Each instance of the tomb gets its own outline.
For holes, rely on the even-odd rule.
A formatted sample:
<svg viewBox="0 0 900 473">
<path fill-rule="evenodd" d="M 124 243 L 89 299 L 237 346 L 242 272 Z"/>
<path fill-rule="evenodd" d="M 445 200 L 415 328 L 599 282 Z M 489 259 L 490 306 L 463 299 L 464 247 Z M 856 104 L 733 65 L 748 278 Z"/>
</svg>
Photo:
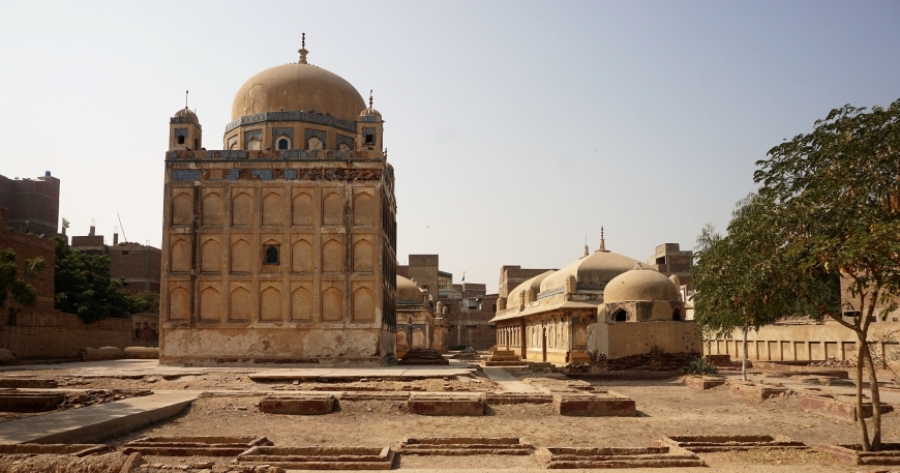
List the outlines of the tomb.
<svg viewBox="0 0 900 473">
<path fill-rule="evenodd" d="M 836 419 L 854 422 L 858 420 L 858 415 L 855 395 L 834 395 L 822 393 L 808 393 L 801 399 L 801 407 L 808 411 L 827 416 Z M 873 416 L 873 406 L 870 400 L 863 400 L 863 410 L 862 414 L 865 419 Z M 888 413 L 893 411 L 893 407 L 887 404 L 881 403 L 881 410 L 882 414 Z"/>
<path fill-rule="evenodd" d="M 256 446 L 237 456 L 238 465 L 258 466 L 267 465 L 287 469 L 310 470 L 388 470 L 392 468 L 394 461 L 394 452 L 388 447 L 302 447 Z"/>
<path fill-rule="evenodd" d="M 623 395 L 613 392 L 597 393 L 553 393 L 553 404 L 558 414 L 569 416 L 584 416 L 599 417 L 603 416 L 630 417 L 636 416 L 636 408 L 635 401 Z"/>
<path fill-rule="evenodd" d="M 99 444 L 51 444 L 24 443 L 20 444 L 0 444 L 0 455 L 29 454 L 27 455 L 46 454 L 69 455 L 80 457 L 97 453 L 105 453 L 114 449 L 110 446 Z"/>
<path fill-rule="evenodd" d="M 667 467 L 678 468 L 707 466 L 694 453 L 670 453 L 668 446 L 639 448 L 631 447 L 559 447 L 539 448 L 535 455 L 538 462 L 545 469 L 615 468 L 656 468 Z"/>
<path fill-rule="evenodd" d="M 409 413 L 436 416 L 483 416 L 486 397 L 484 393 L 457 393 L 449 394 L 427 393 L 411 393 L 408 402 Z"/>
<path fill-rule="evenodd" d="M 5 392 L 0 392 L 0 412 L 34 413 L 39 412 L 45 412 L 55 410 L 65 399 L 65 393 L 61 392 L 35 392 L 7 391 Z"/>
<path fill-rule="evenodd" d="M 214 437 L 210 436 L 200 437 L 147 437 L 125 443 L 122 448 L 124 453 L 138 452 L 144 455 L 183 456 L 235 456 L 255 446 L 265 445 L 269 446 L 273 444 L 265 437 Z"/>
<path fill-rule="evenodd" d="M 57 388 L 58 384 L 56 380 L 46 379 L 9 378 L 2 378 L 0 381 L 0 388 L 29 388 L 34 389 Z"/>
<path fill-rule="evenodd" d="M 701 390 L 709 389 L 723 385 L 727 383 L 726 378 L 705 376 L 699 377 L 700 376 L 685 377 L 685 385 L 691 388 Z"/>
<path fill-rule="evenodd" d="M 900 443 L 881 443 L 882 450 L 875 452 L 863 452 L 860 444 L 845 444 L 841 445 L 833 444 L 821 444 L 815 448 L 818 451 L 830 454 L 842 462 L 853 465 L 900 465 Z"/>
<path fill-rule="evenodd" d="M 401 455 L 444 455 L 448 456 L 467 455 L 530 455 L 534 450 L 534 446 L 523 442 L 518 438 L 470 437 L 468 438 L 407 438 L 402 443 L 400 449 Z"/>
<path fill-rule="evenodd" d="M 334 411 L 336 401 L 335 396 L 330 394 L 309 393 L 305 393 L 297 397 L 267 397 L 262 400 L 259 405 L 259 410 L 264 413 L 271 414 L 310 415 L 317 415 L 328 414 Z"/>
<path fill-rule="evenodd" d="M 781 385 L 768 385 L 756 384 L 748 382 L 730 382 L 730 395 L 733 397 L 742 398 L 748 401 L 761 401 L 774 396 L 784 396 L 788 394 L 788 389 Z"/>
<path fill-rule="evenodd" d="M 664 436 L 654 442 L 654 446 L 661 447 L 680 448 L 692 453 L 700 453 L 734 451 L 743 451 L 761 449 L 804 449 L 808 448 L 803 442 L 793 441 L 786 437 L 780 436 L 773 437 L 766 435 L 739 435 L 735 436 L 713 435 L 711 436 Z"/>
</svg>

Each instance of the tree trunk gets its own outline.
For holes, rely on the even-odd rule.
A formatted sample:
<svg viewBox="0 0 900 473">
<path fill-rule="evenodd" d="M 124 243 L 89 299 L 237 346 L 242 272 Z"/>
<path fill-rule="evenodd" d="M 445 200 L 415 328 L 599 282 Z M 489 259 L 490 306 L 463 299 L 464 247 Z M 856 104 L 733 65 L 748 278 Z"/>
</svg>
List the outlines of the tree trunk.
<svg viewBox="0 0 900 473">
<path fill-rule="evenodd" d="M 866 368 L 869 373 L 870 390 L 873 407 L 872 434 L 871 443 L 871 450 L 876 451 L 880 450 L 881 444 L 881 416 L 880 393 L 878 385 L 874 362 L 867 343 L 865 357 Z"/>
<path fill-rule="evenodd" d="M 747 341 L 748 333 L 748 327 L 745 326 L 743 329 L 743 347 L 742 370 L 742 378 L 744 382 L 748 381 L 747 373 L 748 351 L 748 345 Z"/>
<path fill-rule="evenodd" d="M 856 366 L 856 405 L 858 416 L 858 421 L 862 438 L 862 449 L 865 453 L 871 451 L 871 445 L 869 440 L 868 429 L 864 417 L 862 416 L 863 408 L 863 389 L 862 385 L 863 381 L 862 377 L 863 365 L 865 362 L 865 357 L 864 353 L 868 353 L 868 344 L 866 340 L 866 334 L 857 330 L 859 343 L 859 347 Z"/>
</svg>

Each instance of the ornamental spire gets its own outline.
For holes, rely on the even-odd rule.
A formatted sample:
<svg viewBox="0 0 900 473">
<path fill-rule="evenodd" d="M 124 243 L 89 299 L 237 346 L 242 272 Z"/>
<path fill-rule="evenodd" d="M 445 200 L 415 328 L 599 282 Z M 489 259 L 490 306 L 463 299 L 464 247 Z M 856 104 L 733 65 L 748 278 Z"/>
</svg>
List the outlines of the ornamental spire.
<svg viewBox="0 0 900 473">
<path fill-rule="evenodd" d="M 369 109 L 373 107 L 373 89 L 370 89 L 369 105 Z"/>
<path fill-rule="evenodd" d="M 601 231 L 600 246 L 598 250 L 598 251 L 603 252 L 608 252 L 608 251 L 605 247 L 605 240 L 604 229 L 602 225 L 601 227 Z"/>
<path fill-rule="evenodd" d="M 300 55 L 299 63 L 302 64 L 308 64 L 307 61 L 306 57 L 309 52 L 305 47 L 305 32 L 303 32 L 302 35 L 302 44 L 301 49 L 297 51 Z"/>
</svg>

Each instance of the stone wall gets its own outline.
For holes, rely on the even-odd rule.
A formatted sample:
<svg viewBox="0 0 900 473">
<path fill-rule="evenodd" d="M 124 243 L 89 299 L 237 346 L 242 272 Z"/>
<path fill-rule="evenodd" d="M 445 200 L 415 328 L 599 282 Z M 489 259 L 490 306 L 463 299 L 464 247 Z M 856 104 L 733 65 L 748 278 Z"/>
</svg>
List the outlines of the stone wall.
<svg viewBox="0 0 900 473">
<path fill-rule="evenodd" d="M 54 310 L 23 309 L 16 312 L 13 317 L 0 327 L 0 347 L 10 349 L 21 359 L 58 359 L 78 357 L 79 351 L 87 347 L 115 346 L 121 349 L 132 345 L 133 323 L 130 319 L 108 319 L 86 325 L 77 315 L 64 313 Z"/>
<path fill-rule="evenodd" d="M 488 349 L 496 344 L 496 326 L 489 322 L 495 315 L 497 294 L 483 296 L 480 309 L 474 310 L 460 309 L 458 301 L 447 301 L 448 305 L 452 308 L 448 317 L 451 326 L 450 337 L 450 346 L 457 346 L 465 345 L 480 350 Z"/>
</svg>

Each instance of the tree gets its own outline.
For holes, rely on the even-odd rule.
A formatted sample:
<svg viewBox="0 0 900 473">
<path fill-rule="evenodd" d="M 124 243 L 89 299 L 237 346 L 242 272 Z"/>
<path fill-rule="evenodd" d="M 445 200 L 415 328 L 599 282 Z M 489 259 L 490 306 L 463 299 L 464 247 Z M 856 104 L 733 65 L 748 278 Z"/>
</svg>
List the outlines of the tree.
<svg viewBox="0 0 900 473">
<path fill-rule="evenodd" d="M 19 304 L 26 307 L 32 307 L 36 300 L 37 296 L 36 292 L 32 286 L 18 277 L 18 269 L 16 264 L 17 254 L 12 248 L 4 248 L 0 250 L 0 309 L 4 308 L 9 297 Z M 44 265 L 42 258 L 35 258 L 26 262 L 26 271 L 38 272 Z"/>
<path fill-rule="evenodd" d="M 815 121 L 813 132 L 799 135 L 771 149 L 767 159 L 758 161 L 754 181 L 760 185 L 759 202 L 764 209 L 762 224 L 754 217 L 748 226 L 728 230 L 748 239 L 758 237 L 769 261 L 766 274 L 768 290 L 760 291 L 756 297 L 770 297 L 786 306 L 785 294 L 794 299 L 794 307 L 812 308 L 820 317 L 830 317 L 856 334 L 859 346 L 856 373 L 857 410 L 862 411 L 864 365 L 868 374 L 873 410 L 871 439 L 865 420 L 859 415 L 863 451 L 878 450 L 881 445 L 881 410 L 876 371 L 866 335 L 877 306 L 887 311 L 895 309 L 900 288 L 900 191 L 900 103 L 898 99 L 887 108 L 875 107 L 869 110 L 848 105 L 831 111 L 825 119 Z M 845 321 L 833 288 L 835 278 L 843 278 L 861 316 Z"/>
<path fill-rule="evenodd" d="M 109 258 L 102 255 L 90 255 L 72 250 L 62 238 L 56 237 L 55 305 L 58 310 L 79 315 L 87 323 L 113 317 L 127 317 L 132 310 L 133 302 L 129 293 L 121 288 L 121 281 L 111 279 L 109 272 Z"/>
<path fill-rule="evenodd" d="M 159 293 L 148 291 L 143 291 L 130 297 L 132 302 L 130 311 L 133 313 L 138 313 L 159 314 L 159 308 L 160 298 Z"/>
<path fill-rule="evenodd" d="M 718 338 L 730 335 L 736 329 L 741 329 L 743 336 L 742 378 L 747 381 L 747 336 L 749 331 L 774 322 L 785 314 L 785 294 L 773 287 L 768 275 L 771 270 L 771 247 L 763 237 L 762 227 L 772 224 L 765 204 L 757 195 L 752 194 L 737 204 L 728 228 L 729 234 L 723 238 L 710 224 L 705 227 L 698 238 L 694 264 L 692 268 L 692 282 L 696 292 L 694 297 L 695 309 L 694 320 L 702 329 Z"/>
</svg>

